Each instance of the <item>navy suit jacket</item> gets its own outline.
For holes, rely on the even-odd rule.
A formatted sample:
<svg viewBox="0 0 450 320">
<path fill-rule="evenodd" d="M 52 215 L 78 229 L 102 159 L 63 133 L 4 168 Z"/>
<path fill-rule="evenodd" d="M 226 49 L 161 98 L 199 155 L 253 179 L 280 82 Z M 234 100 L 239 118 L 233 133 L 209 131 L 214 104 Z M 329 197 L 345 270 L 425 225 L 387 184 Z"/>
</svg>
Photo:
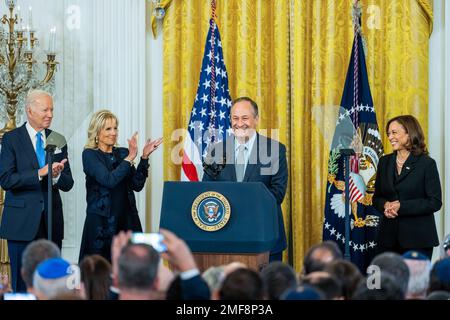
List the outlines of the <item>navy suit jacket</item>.
<svg viewBox="0 0 450 320">
<path fill-rule="evenodd" d="M 378 166 L 373 204 L 383 214 L 386 201 L 391 202 L 397 200 L 401 203 L 397 218 L 389 219 L 383 215 L 380 226 L 378 237 L 378 243 L 385 247 L 393 247 L 398 243 L 404 248 L 424 248 L 437 246 L 439 241 L 434 218 L 434 213 L 442 207 L 440 179 L 435 161 L 427 155 L 418 156 L 410 155 L 404 164 L 400 176 L 394 179 L 396 167 L 396 158 L 394 153 L 380 158 Z"/>
<path fill-rule="evenodd" d="M 143 189 L 147 178 L 149 165 L 148 160 L 141 160 L 136 168 L 123 159 L 127 157 L 129 152 L 127 148 L 114 148 L 113 153 L 120 163 L 114 170 L 109 163 L 105 162 L 105 157 L 101 151 L 94 149 L 85 149 L 82 155 L 83 165 L 83 169 L 86 175 L 86 184 L 87 214 L 95 214 L 106 217 L 111 216 L 111 189 L 115 188 L 120 182 L 126 179 L 127 183 L 127 190 L 123 191 L 127 193 L 127 196 L 131 210 L 130 214 L 138 215 L 134 191 L 138 192 Z M 135 225 L 129 227 L 135 230 L 141 228 L 138 218 Z"/>
<path fill-rule="evenodd" d="M 47 176 L 40 181 L 38 175 L 39 166 L 36 154 L 25 124 L 7 133 L 3 137 L 0 153 L 0 185 L 6 191 L 4 207 L 0 229 L 0 237 L 8 240 L 19 241 L 32 241 L 38 232 L 42 214 L 47 214 Z M 71 172 L 69 162 L 67 161 L 58 181 L 53 187 L 52 240 L 58 243 L 64 238 L 64 229 L 62 203 L 59 190 L 67 192 L 71 189 L 74 183 Z M 59 152 L 54 154 L 53 162 L 58 162 L 68 158 L 66 145 Z M 46 128 L 45 133 L 47 137 L 52 131 Z"/>
<path fill-rule="evenodd" d="M 277 212 L 279 228 L 279 237 L 274 247 L 270 252 L 275 253 L 283 251 L 286 247 L 286 238 L 281 207 L 286 191 L 288 179 L 288 173 L 286 157 L 286 149 L 283 144 L 264 136 L 258 134 L 253 145 L 245 171 L 243 182 L 262 182 L 275 197 L 277 204 Z M 221 171 L 215 176 L 211 174 L 206 170 L 203 176 L 203 181 L 232 181 L 236 182 L 234 141 L 234 136 L 230 136 L 224 143 L 218 143 L 211 152 L 206 161 L 219 162 L 223 161 L 225 165 Z"/>
</svg>

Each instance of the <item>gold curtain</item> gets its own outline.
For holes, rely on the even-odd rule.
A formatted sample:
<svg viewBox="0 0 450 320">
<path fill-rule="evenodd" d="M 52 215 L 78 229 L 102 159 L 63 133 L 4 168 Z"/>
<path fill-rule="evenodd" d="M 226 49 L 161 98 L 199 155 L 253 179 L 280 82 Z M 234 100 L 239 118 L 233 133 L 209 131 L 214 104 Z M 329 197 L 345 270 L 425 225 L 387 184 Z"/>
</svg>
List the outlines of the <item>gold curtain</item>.
<svg viewBox="0 0 450 320">
<path fill-rule="evenodd" d="M 292 255 L 285 252 L 284 261 L 291 261 L 298 272 L 301 268 L 304 255 L 309 246 L 321 242 L 327 166 L 329 146 L 324 139 L 321 124 L 313 119 L 312 110 L 317 107 L 335 106 L 340 103 L 353 39 L 353 30 L 351 18 L 352 0 L 217 0 L 217 21 L 220 31 L 232 98 L 245 95 L 254 98 L 260 107 L 261 116 L 259 129 L 268 129 L 269 135 L 278 129 L 278 139 L 288 147 L 289 185 L 283 208 Z M 428 103 L 428 41 L 432 28 L 432 11 L 431 0 L 366 0 L 361 2 L 363 11 L 363 32 L 367 41 L 366 57 L 369 79 L 381 134 L 388 119 L 399 114 L 413 114 L 418 118 L 427 133 Z M 171 152 L 180 141 L 170 141 L 174 129 L 187 127 L 197 87 L 210 14 L 210 1 L 172 0 L 168 5 L 163 29 L 164 41 L 164 81 L 163 85 L 164 123 L 164 180 L 180 180 L 180 166 L 171 162 Z M 384 136 L 386 152 L 391 151 Z"/>
</svg>

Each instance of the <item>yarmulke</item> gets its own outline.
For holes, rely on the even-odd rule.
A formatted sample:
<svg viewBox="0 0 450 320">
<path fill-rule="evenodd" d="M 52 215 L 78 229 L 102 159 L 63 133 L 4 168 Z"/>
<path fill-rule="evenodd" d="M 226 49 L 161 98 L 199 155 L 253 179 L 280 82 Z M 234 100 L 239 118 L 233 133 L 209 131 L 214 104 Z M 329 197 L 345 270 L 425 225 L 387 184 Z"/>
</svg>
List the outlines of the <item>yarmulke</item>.
<svg viewBox="0 0 450 320">
<path fill-rule="evenodd" d="M 45 279 L 56 279 L 64 277 L 70 274 L 70 264 L 63 259 L 59 258 L 53 258 L 44 261 L 38 265 L 37 269 L 38 275 Z"/>
<path fill-rule="evenodd" d="M 421 253 L 417 251 L 412 250 L 407 252 L 402 255 L 403 259 L 414 260 L 430 260 L 428 257 Z"/>
</svg>

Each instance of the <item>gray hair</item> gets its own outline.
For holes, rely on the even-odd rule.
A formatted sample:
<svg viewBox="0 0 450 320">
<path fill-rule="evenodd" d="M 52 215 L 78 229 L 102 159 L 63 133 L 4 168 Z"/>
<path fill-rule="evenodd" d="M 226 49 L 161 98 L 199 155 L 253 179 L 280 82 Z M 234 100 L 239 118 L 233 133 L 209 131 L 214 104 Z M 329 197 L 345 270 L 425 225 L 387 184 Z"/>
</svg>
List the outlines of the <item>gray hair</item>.
<svg viewBox="0 0 450 320">
<path fill-rule="evenodd" d="M 28 92 L 25 102 L 25 104 L 26 108 L 30 108 L 33 104 L 38 98 L 39 97 L 45 95 L 53 99 L 53 96 L 48 92 L 43 90 L 37 89 L 32 89 L 32 90 Z"/>
<path fill-rule="evenodd" d="M 23 279 L 27 287 L 29 288 L 33 286 L 33 275 L 38 265 L 45 260 L 52 258 L 57 258 L 61 257 L 61 253 L 57 245 L 52 242 L 45 239 L 41 239 L 36 241 L 31 242 L 25 249 L 22 255 L 22 273 Z"/>
<path fill-rule="evenodd" d="M 47 299 L 51 299 L 59 295 L 73 292 L 73 289 L 69 288 L 68 284 L 70 280 L 70 274 L 66 275 L 66 276 L 55 279 L 46 279 L 40 276 L 37 270 L 34 272 L 33 283 L 33 287 L 34 291 L 39 293 L 46 297 Z"/>
<path fill-rule="evenodd" d="M 424 298 L 426 297 L 429 284 L 431 267 L 431 262 L 428 260 L 418 260 L 404 259 L 405 262 L 409 268 L 410 274 L 408 285 L 407 294 L 409 296 L 416 296 L 414 297 L 420 296 Z"/>
<path fill-rule="evenodd" d="M 151 246 L 144 244 L 130 244 L 123 249 L 118 261 L 118 277 L 119 289 L 130 289 L 144 291 L 155 289 L 154 284 L 158 273 L 160 258 L 159 253 Z"/>
</svg>

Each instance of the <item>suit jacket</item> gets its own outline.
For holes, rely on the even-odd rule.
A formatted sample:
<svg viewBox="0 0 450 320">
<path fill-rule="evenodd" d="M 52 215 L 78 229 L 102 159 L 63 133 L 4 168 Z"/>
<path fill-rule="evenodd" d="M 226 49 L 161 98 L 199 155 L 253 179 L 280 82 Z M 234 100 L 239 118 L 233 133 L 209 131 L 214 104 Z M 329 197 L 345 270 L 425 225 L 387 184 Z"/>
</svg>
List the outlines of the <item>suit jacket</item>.
<svg viewBox="0 0 450 320">
<path fill-rule="evenodd" d="M 378 242 L 381 246 L 391 247 L 397 244 L 404 248 L 424 248 L 437 246 L 439 242 L 434 219 L 434 213 L 442 207 L 440 179 L 435 161 L 427 155 L 414 156 L 412 153 L 404 163 L 401 175 L 395 178 L 396 162 L 396 157 L 394 153 L 381 157 L 378 166 L 373 204 L 383 214 L 385 201 L 400 200 L 400 207 L 397 218 L 389 219 L 383 215 L 379 231 Z"/>
<path fill-rule="evenodd" d="M 113 148 L 114 156 L 121 162 L 114 170 L 106 160 L 102 152 L 94 149 L 85 149 L 82 154 L 83 164 L 83 169 L 86 175 L 86 184 L 87 214 L 95 214 L 106 217 L 109 217 L 111 213 L 111 189 L 115 188 L 120 182 L 126 179 L 127 183 L 127 191 L 125 189 L 131 210 L 131 214 L 138 214 L 134 192 L 142 190 L 148 175 L 148 160 L 141 160 L 137 169 L 128 162 L 122 160 L 128 156 L 128 149 L 124 148 Z M 141 228 L 140 225 L 135 228 Z"/>
<path fill-rule="evenodd" d="M 47 176 L 40 181 L 38 175 L 39 166 L 35 150 L 25 125 L 6 133 L 3 137 L 0 155 L 0 185 L 6 192 L 0 232 L 0 237 L 8 240 L 21 241 L 32 241 L 38 232 L 42 213 L 47 218 L 48 197 L 47 186 Z M 53 195 L 52 234 L 52 240 L 59 243 L 64 237 L 64 229 L 62 203 L 59 190 L 67 192 L 71 189 L 74 183 L 68 161 L 63 169 L 57 183 L 53 185 L 52 191 Z M 54 154 L 53 161 L 58 162 L 68 158 L 66 145 L 59 152 Z M 52 130 L 46 129 L 45 133 L 47 138 Z"/>
<path fill-rule="evenodd" d="M 277 242 L 271 252 L 276 253 L 283 251 L 286 247 L 286 238 L 281 207 L 286 191 L 288 179 L 288 173 L 286 157 L 286 149 L 283 144 L 264 136 L 257 134 L 257 136 L 250 154 L 244 177 L 243 182 L 262 182 L 275 197 L 277 204 L 277 212 L 279 228 L 279 237 Z M 232 181 L 236 182 L 234 141 L 234 136 L 229 137 L 224 143 L 218 143 L 211 152 L 206 161 L 217 162 L 224 161 L 224 168 L 215 176 L 211 174 L 206 170 L 203 176 L 203 181 Z"/>
</svg>

